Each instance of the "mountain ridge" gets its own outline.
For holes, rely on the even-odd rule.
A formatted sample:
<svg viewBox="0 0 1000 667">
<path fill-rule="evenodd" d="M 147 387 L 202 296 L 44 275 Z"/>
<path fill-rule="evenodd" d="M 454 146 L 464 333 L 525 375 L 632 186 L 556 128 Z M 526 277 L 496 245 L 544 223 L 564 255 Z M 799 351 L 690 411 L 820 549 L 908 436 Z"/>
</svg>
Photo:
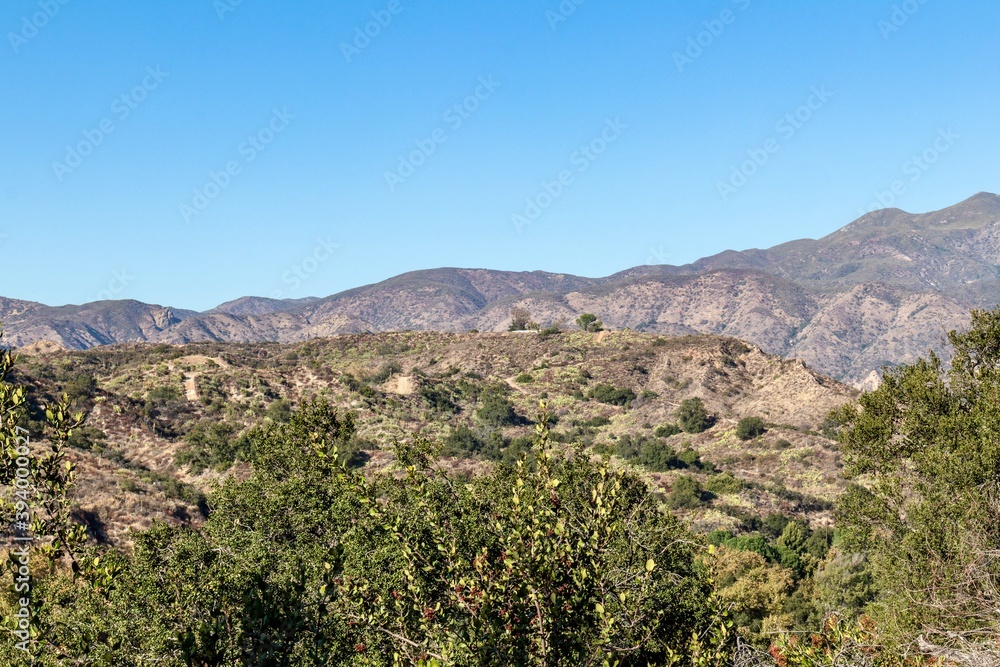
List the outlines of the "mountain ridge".
<svg viewBox="0 0 1000 667">
<path fill-rule="evenodd" d="M 47 339 L 71 350 L 124 342 L 177 343 L 216 341 L 287 343 L 340 334 L 411 330 L 428 331 L 506 330 L 511 307 L 526 307 L 540 325 L 570 325 L 581 312 L 594 312 L 609 328 L 629 328 L 667 334 L 707 333 L 742 338 L 773 354 L 801 358 L 817 370 L 860 387 L 881 367 L 911 360 L 931 349 L 942 351 L 945 331 L 965 325 L 970 307 L 990 308 L 1000 302 L 1000 197 L 983 191 L 951 207 L 917 215 L 893 208 L 871 212 L 820 239 L 798 239 L 764 249 L 727 250 L 682 266 L 658 265 L 637 266 L 599 279 L 541 271 L 522 272 L 446 267 L 414 271 L 324 297 L 279 300 L 244 296 L 201 313 L 131 300 L 54 307 L 0 296 L 0 316 L 8 342 L 19 347 Z"/>
</svg>

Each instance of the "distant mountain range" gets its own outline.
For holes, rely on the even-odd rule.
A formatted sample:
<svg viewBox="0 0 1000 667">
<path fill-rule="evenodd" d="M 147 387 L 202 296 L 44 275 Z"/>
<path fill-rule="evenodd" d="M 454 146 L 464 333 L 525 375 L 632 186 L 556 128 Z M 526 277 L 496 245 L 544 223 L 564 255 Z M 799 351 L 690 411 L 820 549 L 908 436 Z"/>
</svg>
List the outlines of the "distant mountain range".
<svg viewBox="0 0 1000 667">
<path fill-rule="evenodd" d="M 571 323 L 581 312 L 595 313 L 608 327 L 637 329 L 668 334 L 711 333 L 737 337 L 754 343 L 767 352 L 801 359 L 819 371 L 859 386 L 875 381 L 877 370 L 943 347 L 946 331 L 965 325 L 971 307 L 993 308 L 1000 300 L 1000 196 L 982 192 L 954 206 L 918 216 L 893 208 L 870 213 L 824 238 L 793 241 L 763 250 L 728 251 L 682 266 L 639 266 L 607 277 L 594 279 L 562 274 L 447 268 L 412 272 L 326 297 L 291 300 L 243 297 L 202 313 L 127 300 L 58 307 L 0 297 L 0 315 L 7 343 L 23 347 L 45 339 L 74 350 L 132 341 L 179 343 L 202 341 L 291 342 L 343 333 L 413 330 L 506 330 L 512 306 L 526 307 L 540 324 Z"/>
</svg>

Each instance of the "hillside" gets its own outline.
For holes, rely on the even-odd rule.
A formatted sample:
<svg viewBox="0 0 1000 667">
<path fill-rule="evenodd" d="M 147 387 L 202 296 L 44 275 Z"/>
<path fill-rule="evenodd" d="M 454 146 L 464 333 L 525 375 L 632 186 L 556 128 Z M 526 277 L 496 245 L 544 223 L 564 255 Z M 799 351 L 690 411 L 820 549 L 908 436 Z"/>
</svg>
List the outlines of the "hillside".
<svg viewBox="0 0 1000 667">
<path fill-rule="evenodd" d="M 837 448 L 824 421 L 828 411 L 854 398 L 855 391 L 794 361 L 785 361 L 732 338 L 705 335 L 666 337 L 636 332 L 455 334 L 410 333 L 341 336 L 288 345 L 264 344 L 115 345 L 84 351 L 39 350 L 21 361 L 21 377 L 41 396 L 67 391 L 91 411 L 87 428 L 76 437 L 73 455 L 81 470 L 77 499 L 93 537 L 127 544 L 129 529 L 148 527 L 155 518 L 177 523 L 200 522 L 205 508 L 203 494 L 225 474 L 245 474 L 250 440 L 243 437 L 251 427 L 279 423 L 311 396 L 319 396 L 357 417 L 358 435 L 351 447 L 354 462 L 375 468 L 392 466 L 392 441 L 425 438 L 440 444 L 443 465 L 468 472 L 515 459 L 529 443 L 540 401 L 547 400 L 555 419 L 554 438 L 567 446 L 577 442 L 643 472 L 652 488 L 668 495 L 677 479 L 689 475 L 717 493 L 685 512 L 699 529 L 742 526 L 777 512 L 806 519 L 816 527 L 830 523 L 830 502 L 842 489 Z M 699 396 L 717 421 L 700 433 L 674 432 L 675 412 L 683 400 Z M 765 433 L 743 442 L 735 434 L 739 418 L 757 416 L 769 425 Z M 508 403 L 515 413 L 499 420 L 484 414 L 484 406 Z"/>
<path fill-rule="evenodd" d="M 0 299 L 0 317 L 10 342 L 21 347 L 44 339 L 73 350 L 133 341 L 179 343 L 216 341 L 293 343 L 336 334 L 393 331 L 505 331 L 512 306 L 527 307 L 542 326 L 571 323 L 581 312 L 595 313 L 608 327 L 670 334 L 705 333 L 737 337 L 754 343 L 769 353 L 801 359 L 819 371 L 860 387 L 873 384 L 881 367 L 912 360 L 932 349 L 942 351 L 945 332 L 965 325 L 970 307 L 992 307 L 1000 301 L 1000 196 L 981 193 L 948 209 L 917 215 L 890 208 L 873 212 L 818 240 L 797 240 L 764 250 L 729 251 L 683 266 L 644 266 L 596 280 L 562 274 L 447 268 L 419 271 L 319 299 L 277 300 L 246 296 L 201 313 L 127 301 L 110 301 L 56 308 L 14 299 Z"/>
</svg>

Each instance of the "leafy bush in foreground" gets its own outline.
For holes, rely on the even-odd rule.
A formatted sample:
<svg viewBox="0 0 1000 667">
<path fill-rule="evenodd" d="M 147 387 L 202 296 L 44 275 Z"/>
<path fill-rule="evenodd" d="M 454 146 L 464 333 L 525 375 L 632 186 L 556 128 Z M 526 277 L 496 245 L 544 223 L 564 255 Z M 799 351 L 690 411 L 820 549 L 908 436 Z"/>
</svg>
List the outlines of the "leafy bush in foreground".
<svg viewBox="0 0 1000 667">
<path fill-rule="evenodd" d="M 404 479 L 382 474 L 367 478 L 342 466 L 337 445 L 352 442 L 354 423 L 319 401 L 294 413 L 289 423 L 262 428 L 250 438 L 253 475 L 244 482 L 231 477 L 210 497 L 211 514 L 200 530 L 159 525 L 136 535 L 132 553 L 110 550 L 85 556 L 82 573 L 39 573 L 33 590 L 35 621 L 42 635 L 31 645 L 38 665 L 57 665 L 66 657 L 95 664 L 140 665 L 154 655 L 162 665 L 329 664 L 388 665 L 437 660 L 440 665 L 583 664 L 608 660 L 623 665 L 663 664 L 670 649 L 680 650 L 710 622 L 709 585 L 696 561 L 696 544 L 678 520 L 660 510 L 640 479 L 591 460 L 580 450 L 566 457 L 554 454 L 547 442 L 547 419 L 540 420 L 533 462 L 525 458 L 463 484 L 428 468 L 430 446 L 419 442 L 396 448 Z M 8 645 L 0 647 L 0 660 L 9 665 L 19 658 Z M 6 597 L 0 613 L 10 610 Z"/>
</svg>

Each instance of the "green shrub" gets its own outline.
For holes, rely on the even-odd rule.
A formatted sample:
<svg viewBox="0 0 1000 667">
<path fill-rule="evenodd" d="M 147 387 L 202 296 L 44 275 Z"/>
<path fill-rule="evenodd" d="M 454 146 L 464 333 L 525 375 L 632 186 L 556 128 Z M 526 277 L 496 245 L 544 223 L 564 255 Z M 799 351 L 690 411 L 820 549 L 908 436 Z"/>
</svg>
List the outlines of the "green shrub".
<svg viewBox="0 0 1000 667">
<path fill-rule="evenodd" d="M 71 402 L 81 404 L 88 403 L 95 393 L 97 389 L 97 383 L 93 375 L 89 373 L 83 372 L 77 374 L 68 382 L 64 386 L 63 390 Z"/>
<path fill-rule="evenodd" d="M 754 417 L 744 417 L 738 423 L 736 430 L 736 434 L 739 439 L 743 441 L 750 440 L 759 436 L 766 432 L 765 423 L 760 418 Z"/>
<path fill-rule="evenodd" d="M 118 481 L 119 488 L 128 493 L 138 493 L 142 490 L 140 486 L 136 481 L 129 477 L 121 477 Z"/>
<path fill-rule="evenodd" d="M 463 457 L 469 457 L 479 454 L 487 444 L 487 438 L 481 433 L 462 425 L 451 431 L 444 439 L 441 453 L 446 456 Z"/>
<path fill-rule="evenodd" d="M 654 434 L 656 437 L 665 438 L 681 433 L 682 431 L 679 426 L 673 423 L 661 425 L 655 429 Z"/>
<path fill-rule="evenodd" d="M 668 445 L 656 439 L 645 439 L 640 446 L 636 461 L 651 471 L 659 472 L 686 467 L 678 458 L 674 449 Z"/>
<path fill-rule="evenodd" d="M 147 392 L 147 401 L 157 407 L 161 407 L 170 402 L 182 399 L 182 393 L 178 387 L 171 385 L 166 385 L 153 388 Z"/>
<path fill-rule="evenodd" d="M 697 479 L 689 475 L 682 475 L 675 480 L 667 497 L 666 501 L 668 506 L 673 509 L 695 509 L 701 506 L 704 502 L 704 492 L 700 484 Z"/>
<path fill-rule="evenodd" d="M 713 467 L 709 464 L 705 464 L 700 458 L 700 454 L 689 446 L 686 447 L 677 454 L 677 458 L 682 463 L 681 467 L 706 470 Z"/>
<path fill-rule="evenodd" d="M 759 534 L 750 534 L 735 537 L 725 540 L 722 544 L 730 548 L 757 553 L 764 557 L 768 562 L 775 563 L 780 563 L 781 559 L 781 554 L 765 537 Z"/>
<path fill-rule="evenodd" d="M 762 527 L 765 533 L 773 539 L 777 539 L 781 535 L 791 519 L 783 514 L 779 513 L 772 513 L 764 518 Z"/>
<path fill-rule="evenodd" d="M 522 372 L 516 376 L 514 380 L 518 383 L 525 384 L 534 382 L 534 378 L 531 374 L 526 372 Z"/>
<path fill-rule="evenodd" d="M 744 487 L 744 483 L 727 472 L 711 476 L 705 481 L 705 489 L 710 492 L 716 495 L 729 495 L 739 493 Z"/>
<path fill-rule="evenodd" d="M 73 430 L 70 434 L 67 440 L 67 444 L 78 449 L 89 451 L 102 449 L 107 437 L 105 433 L 98 429 L 90 426 L 83 426 Z"/>
<path fill-rule="evenodd" d="M 481 397 L 481 403 L 476 413 L 477 418 L 487 425 L 496 428 L 515 425 L 520 421 L 512 403 L 504 394 L 502 389 L 495 387 L 487 390 Z"/>
<path fill-rule="evenodd" d="M 454 402 L 452 393 L 443 385 L 425 385 L 420 388 L 419 393 L 429 404 L 434 411 L 446 413 L 456 413 L 460 411 L 459 406 Z"/>
<path fill-rule="evenodd" d="M 401 372 L 401 366 L 396 361 L 388 361 L 381 366 L 377 371 L 367 378 L 367 382 L 372 384 L 379 385 L 385 382 L 393 376 Z"/>
<path fill-rule="evenodd" d="M 209 468 L 220 470 L 226 470 L 239 460 L 248 460 L 250 452 L 250 444 L 246 436 L 236 437 L 237 429 L 230 424 L 208 420 L 202 420 L 194 425 L 185 437 L 186 444 L 178 450 L 175 456 L 175 464 L 182 466 L 190 466 L 192 473 L 199 474 Z"/>
<path fill-rule="evenodd" d="M 820 528 L 811 532 L 803 547 L 803 552 L 811 555 L 819 561 L 825 558 L 834 543 L 835 535 L 833 528 Z"/>
<path fill-rule="evenodd" d="M 715 420 L 707 411 L 701 398 L 696 398 L 685 399 L 677 409 L 676 414 L 680 427 L 687 433 L 695 434 L 703 432 L 712 426 Z"/>
<path fill-rule="evenodd" d="M 635 400 L 636 396 L 635 392 L 630 389 L 617 388 L 608 384 L 598 384 L 591 388 L 588 393 L 588 397 L 603 403 L 621 406 L 629 406 Z"/>
<path fill-rule="evenodd" d="M 285 399 L 280 399 L 269 404 L 265 411 L 265 416 L 273 421 L 277 423 L 286 423 L 290 420 L 292 413 L 291 404 L 289 400 Z"/>
</svg>

